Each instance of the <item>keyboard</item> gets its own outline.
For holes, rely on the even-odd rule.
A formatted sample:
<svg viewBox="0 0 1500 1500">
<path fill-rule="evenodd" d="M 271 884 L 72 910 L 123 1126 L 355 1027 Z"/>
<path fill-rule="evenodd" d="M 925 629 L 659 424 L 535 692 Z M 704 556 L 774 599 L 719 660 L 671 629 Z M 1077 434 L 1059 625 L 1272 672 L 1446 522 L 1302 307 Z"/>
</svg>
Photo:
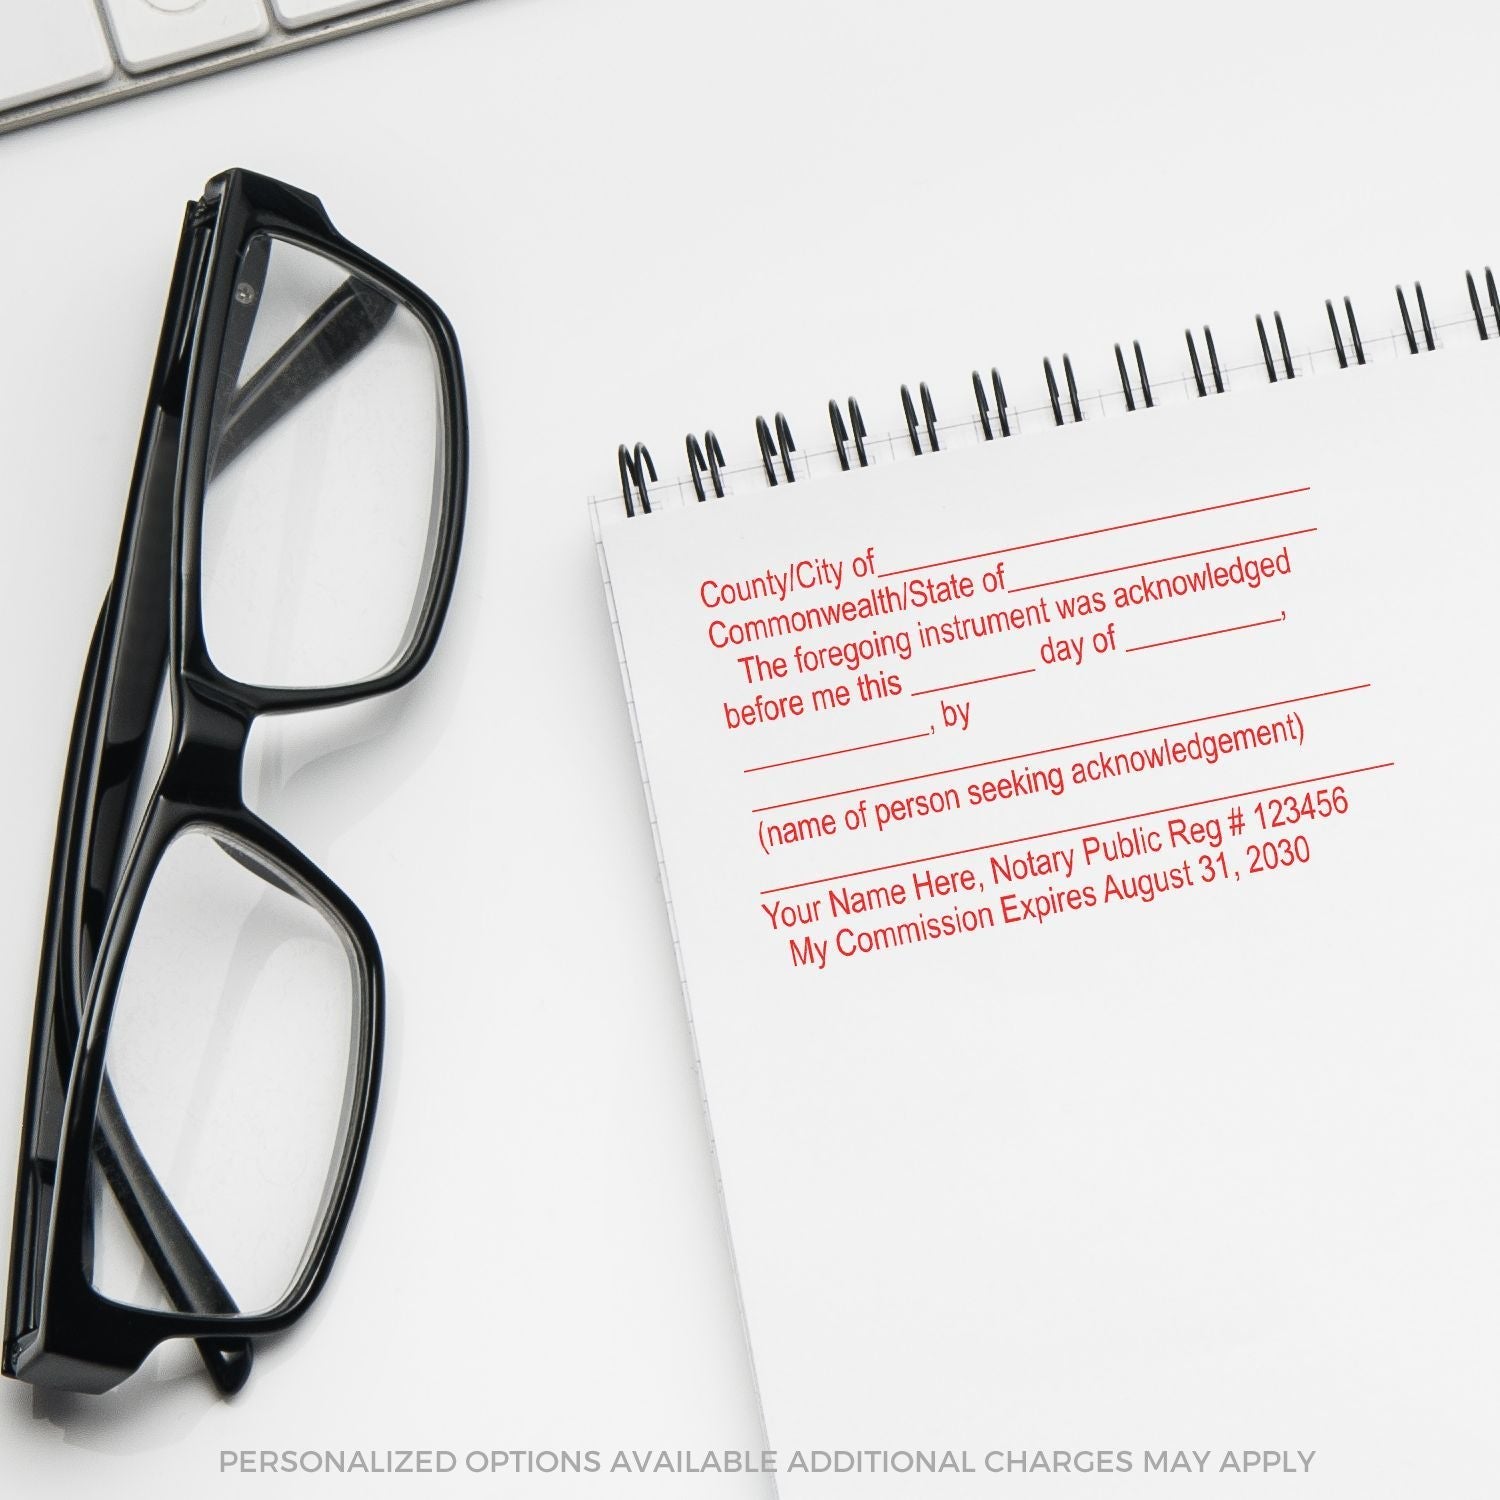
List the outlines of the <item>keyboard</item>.
<svg viewBox="0 0 1500 1500">
<path fill-rule="evenodd" d="M 465 0 L 0 0 L 0 133 L 450 5 Z"/>
</svg>

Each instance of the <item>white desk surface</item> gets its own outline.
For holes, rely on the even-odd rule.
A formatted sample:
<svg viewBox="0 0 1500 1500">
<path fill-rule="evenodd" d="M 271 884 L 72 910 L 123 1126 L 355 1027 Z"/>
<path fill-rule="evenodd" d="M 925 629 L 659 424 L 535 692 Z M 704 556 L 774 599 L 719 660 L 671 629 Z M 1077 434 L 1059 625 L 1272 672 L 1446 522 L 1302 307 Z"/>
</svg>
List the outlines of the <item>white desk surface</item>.
<svg viewBox="0 0 1500 1500">
<path fill-rule="evenodd" d="M 997 364 L 1020 405 L 1041 399 L 1041 356 L 1071 351 L 1085 391 L 1114 386 L 1112 342 L 1142 337 L 1155 380 L 1183 374 L 1182 326 L 1212 323 L 1226 362 L 1255 357 L 1253 314 L 1281 308 L 1295 345 L 1326 343 L 1321 300 L 1351 292 L 1368 335 L 1395 326 L 1394 282 L 1422 278 L 1438 318 L 1464 317 L 1463 269 L 1500 255 L 1492 102 L 1499 17 L 1466 4 L 1400 8 L 1174 4 L 1035 6 L 774 0 L 732 8 L 670 0 L 477 0 L 454 10 L 0 139 L 0 486 L 6 520 L 0 631 L 9 646 L 0 876 L 0 1123 L 17 1122 L 56 792 L 84 648 L 109 573 L 182 205 L 216 170 L 245 164 L 318 192 L 341 230 L 429 290 L 453 318 L 466 356 L 473 423 L 471 526 L 455 609 L 432 671 L 392 710 L 310 730 L 309 765 L 260 807 L 351 891 L 380 935 L 393 985 L 386 1081 L 370 1167 L 334 1279 L 302 1325 L 262 1351 L 248 1390 L 223 1403 L 186 1358 L 162 1357 L 110 1398 L 42 1399 L 18 1384 L 0 1391 L 0 1451 L 11 1493 L 127 1496 L 222 1488 L 221 1449 L 759 1448 L 760 1433 L 644 805 L 583 498 L 613 487 L 615 444 L 643 438 L 676 476 L 686 430 L 715 427 L 738 462 L 753 454 L 753 416 L 784 409 L 804 444 L 824 445 L 826 398 L 857 393 L 873 430 L 899 425 L 899 383 L 929 379 L 941 411 L 967 405 L 969 368 Z M 455 1475 L 451 1489 L 527 1495 L 765 1495 L 765 1482 L 596 1476 L 487 1480 Z M 11 1146 L 0 1142 L 0 1194 L 9 1206 Z"/>
</svg>

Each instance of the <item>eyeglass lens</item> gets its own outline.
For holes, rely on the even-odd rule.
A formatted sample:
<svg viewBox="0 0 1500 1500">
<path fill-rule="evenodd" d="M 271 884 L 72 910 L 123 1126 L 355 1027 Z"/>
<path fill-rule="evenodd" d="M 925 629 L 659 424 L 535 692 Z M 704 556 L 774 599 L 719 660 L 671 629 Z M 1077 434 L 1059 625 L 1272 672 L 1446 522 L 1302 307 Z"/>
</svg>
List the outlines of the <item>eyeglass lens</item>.
<svg viewBox="0 0 1500 1500">
<path fill-rule="evenodd" d="M 437 353 L 424 326 L 408 308 L 323 254 L 259 232 L 248 240 L 237 269 L 214 414 L 203 516 L 202 603 L 206 644 L 217 668 L 239 682 L 268 687 L 330 687 L 377 678 L 403 655 L 429 584 L 442 474 L 443 415 Z"/>
<path fill-rule="evenodd" d="M 349 1144 L 349 1094 L 361 1037 L 355 971 L 343 938 L 324 913 L 254 851 L 223 834 L 193 826 L 173 840 L 154 873 L 121 979 L 105 1055 L 106 1078 L 93 1151 L 94 1213 L 91 1280 L 97 1291 L 124 1305 L 164 1310 L 170 1305 L 106 1183 L 111 1170 L 138 1151 L 241 1314 L 270 1311 L 292 1287 L 328 1212 L 330 1195 Z"/>
</svg>

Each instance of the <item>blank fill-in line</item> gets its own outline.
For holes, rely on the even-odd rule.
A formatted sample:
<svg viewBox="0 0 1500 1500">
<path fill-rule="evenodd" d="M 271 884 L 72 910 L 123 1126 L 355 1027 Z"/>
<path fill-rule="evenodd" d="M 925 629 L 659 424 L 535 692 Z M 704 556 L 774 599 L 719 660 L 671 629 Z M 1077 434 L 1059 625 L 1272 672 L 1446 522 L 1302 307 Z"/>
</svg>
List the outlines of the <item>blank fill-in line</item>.
<svg viewBox="0 0 1500 1500">
<path fill-rule="evenodd" d="M 863 876 L 980 853 L 1017 844 L 1030 843 L 1071 833 L 1213 805 L 1238 798 L 1246 798 L 1302 786 L 1336 781 L 1355 775 L 1393 767 L 1396 762 L 1390 761 L 1192 801 L 1152 810 L 1106 818 L 1079 825 L 996 841 L 977 846 L 917 857 L 844 873 L 806 880 L 760 891 L 759 895 L 768 896 L 817 885 L 830 884 Z"/>
<path fill-rule="evenodd" d="M 1101 569 L 1007 589 L 1006 593 L 1016 593 L 1051 587 L 1119 572 L 1144 568 L 1167 562 L 1211 554 L 1233 548 L 1250 546 L 1315 533 L 1318 528 L 1314 526 L 1291 531 L 1221 544 L 1214 546 Z"/>
<path fill-rule="evenodd" d="M 958 688 L 982 684 L 1031 674 L 1038 670 L 1035 667 L 957 682 L 943 686 L 914 691 L 909 696 L 913 697 L 948 691 Z"/>
<path fill-rule="evenodd" d="M 1309 492 L 1310 485 L 1249 497 L 1087 530 L 952 558 L 880 572 L 876 577 L 887 578 L 974 561 L 1068 541 L 1124 530 Z"/>
<path fill-rule="evenodd" d="M 1364 690 L 1371 686 L 1367 682 L 1226 711 L 1222 711 L 1048 747 L 891 779 L 877 783 L 845 788 L 754 808 L 752 813 L 762 813 L 813 802 L 879 790 L 913 781 L 965 773 L 1018 760 L 1029 760 L 1143 734 L 1156 733 L 1222 718 L 1244 715 Z"/>
<path fill-rule="evenodd" d="M 1287 612 L 1283 611 L 1278 616 L 1238 625 L 1211 630 L 1126 648 L 1126 654 L 1199 639 L 1256 628 L 1266 625 L 1285 622 Z"/>
<path fill-rule="evenodd" d="M 773 763 L 746 768 L 744 774 L 752 773 L 811 761 L 840 756 L 871 748 L 876 748 L 929 737 L 935 732 L 930 728 L 925 732 L 818 753 Z"/>
</svg>

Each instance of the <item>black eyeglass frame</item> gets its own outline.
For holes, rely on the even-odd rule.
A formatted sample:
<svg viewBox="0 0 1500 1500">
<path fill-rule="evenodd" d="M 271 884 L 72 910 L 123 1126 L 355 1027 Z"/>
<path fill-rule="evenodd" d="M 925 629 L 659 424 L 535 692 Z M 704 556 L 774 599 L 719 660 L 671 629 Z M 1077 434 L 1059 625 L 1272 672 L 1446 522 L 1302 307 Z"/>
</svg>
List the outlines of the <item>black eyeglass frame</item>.
<svg viewBox="0 0 1500 1500">
<path fill-rule="evenodd" d="M 245 805 L 242 761 L 251 725 L 261 715 L 336 706 L 383 694 L 411 681 L 432 655 L 456 581 L 469 464 L 465 389 L 457 340 L 445 315 L 424 292 L 338 234 L 317 198 L 269 178 L 236 169 L 212 180 L 185 218 L 146 410 L 114 579 L 96 627 L 80 693 L 60 811 L 31 1049 L 9 1273 L 3 1371 L 22 1380 L 77 1391 L 105 1391 L 133 1372 L 167 1338 L 193 1337 L 220 1389 L 236 1390 L 250 1373 L 250 1339 L 285 1329 L 300 1317 L 325 1283 L 351 1211 L 369 1145 L 379 1081 L 384 1015 L 383 966 L 374 933 L 358 908 L 318 867 Z M 396 659 L 370 678 L 329 687 L 273 687 L 236 682 L 214 666 L 205 637 L 201 591 L 202 516 L 231 309 L 248 244 L 261 234 L 325 257 L 415 316 L 432 341 L 443 418 L 427 587 Z M 346 942 L 355 978 L 357 1015 L 343 1152 L 330 1179 L 324 1215 L 287 1293 L 271 1310 L 241 1314 L 135 1148 L 107 1081 L 104 1055 L 126 953 L 152 877 L 171 842 L 190 829 L 203 830 L 266 879 L 319 909 Z M 96 1156 L 176 1311 L 128 1307 L 94 1290 L 87 1263 L 92 1251 L 91 1180 Z M 164 671 L 172 702 L 173 743 L 131 848 L 123 848 L 125 813 L 143 773 L 149 729 Z M 295 393 L 263 402 L 258 431 L 301 398 Z"/>
</svg>

